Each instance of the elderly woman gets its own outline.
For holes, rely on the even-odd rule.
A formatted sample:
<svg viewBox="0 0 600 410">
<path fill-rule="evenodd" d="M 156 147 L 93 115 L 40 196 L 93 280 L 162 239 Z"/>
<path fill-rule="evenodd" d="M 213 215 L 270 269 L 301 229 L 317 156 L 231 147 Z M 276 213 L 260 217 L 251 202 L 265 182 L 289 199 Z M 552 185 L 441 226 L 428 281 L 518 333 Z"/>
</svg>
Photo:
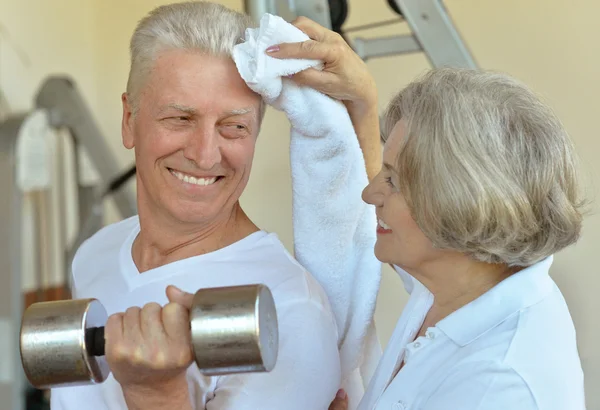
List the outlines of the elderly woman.
<svg viewBox="0 0 600 410">
<path fill-rule="evenodd" d="M 364 191 L 362 199 L 376 207 L 378 217 L 376 258 L 397 268 L 412 294 L 358 409 L 497 410 L 574 410 L 585 409 L 582 372 L 573 323 L 563 296 L 548 273 L 555 253 L 576 242 L 580 233 L 582 220 L 574 154 L 570 140 L 557 117 L 526 86 L 505 75 L 481 71 L 447 68 L 434 70 L 406 87 L 391 100 L 385 114 L 383 166 Z M 362 62 L 338 35 L 304 19 L 295 24 L 313 39 L 301 44 L 283 44 L 269 50 L 272 57 L 321 59 L 326 63 L 323 72 L 311 70 L 295 75 L 295 80 L 346 102 L 370 170 L 378 167 L 379 135 L 374 83 Z M 330 409 L 345 409 L 348 403 L 342 390 Z"/>
</svg>

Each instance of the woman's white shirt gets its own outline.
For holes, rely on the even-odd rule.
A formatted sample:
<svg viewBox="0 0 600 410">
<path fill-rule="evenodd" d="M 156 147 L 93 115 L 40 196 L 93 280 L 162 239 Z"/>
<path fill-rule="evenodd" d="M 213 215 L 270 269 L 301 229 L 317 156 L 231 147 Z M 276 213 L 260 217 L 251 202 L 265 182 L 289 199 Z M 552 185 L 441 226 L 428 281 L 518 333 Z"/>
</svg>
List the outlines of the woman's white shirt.
<svg viewBox="0 0 600 410">
<path fill-rule="evenodd" d="M 359 410 L 387 409 L 398 410 L 416 409 L 423 410 L 576 410 L 585 409 L 583 373 L 577 349 L 574 325 L 564 298 L 548 272 L 554 258 L 550 257 L 511 276 L 474 301 L 466 305 L 427 330 L 425 337 L 415 338 L 434 300 L 433 295 L 415 279 L 397 268 L 411 295 L 364 397 L 359 406 Z M 403 360 L 403 368 L 393 377 Z"/>
</svg>

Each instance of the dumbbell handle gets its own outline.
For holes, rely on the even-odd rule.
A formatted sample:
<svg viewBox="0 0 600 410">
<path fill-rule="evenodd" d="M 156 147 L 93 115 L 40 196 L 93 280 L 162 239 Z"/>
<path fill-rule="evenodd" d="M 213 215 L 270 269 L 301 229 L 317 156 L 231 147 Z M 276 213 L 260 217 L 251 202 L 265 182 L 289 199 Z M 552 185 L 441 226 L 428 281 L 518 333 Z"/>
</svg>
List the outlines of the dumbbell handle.
<svg viewBox="0 0 600 410">
<path fill-rule="evenodd" d="M 105 354 L 105 327 L 93 327 L 86 329 L 85 334 L 85 341 L 86 349 L 89 355 L 97 357 L 104 356 Z"/>
</svg>

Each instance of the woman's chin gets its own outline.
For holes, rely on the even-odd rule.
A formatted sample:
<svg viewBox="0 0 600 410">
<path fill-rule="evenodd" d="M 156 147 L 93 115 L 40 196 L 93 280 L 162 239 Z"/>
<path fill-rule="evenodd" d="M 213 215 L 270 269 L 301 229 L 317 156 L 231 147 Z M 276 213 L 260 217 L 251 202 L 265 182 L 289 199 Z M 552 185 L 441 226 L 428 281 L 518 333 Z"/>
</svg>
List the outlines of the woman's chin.
<svg viewBox="0 0 600 410">
<path fill-rule="evenodd" d="M 374 252 L 377 259 L 381 262 L 387 264 L 394 264 L 393 260 L 393 256 L 390 251 L 380 246 L 378 246 L 378 242 L 375 246 Z"/>
</svg>

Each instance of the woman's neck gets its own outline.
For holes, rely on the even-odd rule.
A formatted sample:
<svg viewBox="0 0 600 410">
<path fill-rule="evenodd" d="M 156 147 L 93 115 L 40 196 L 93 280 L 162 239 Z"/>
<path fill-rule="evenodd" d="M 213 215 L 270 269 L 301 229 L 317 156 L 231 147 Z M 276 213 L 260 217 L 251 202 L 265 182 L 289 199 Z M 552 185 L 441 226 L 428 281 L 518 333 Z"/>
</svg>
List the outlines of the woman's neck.
<svg viewBox="0 0 600 410">
<path fill-rule="evenodd" d="M 505 265 L 487 263 L 475 261 L 463 255 L 451 255 L 446 259 L 440 259 L 429 263 L 418 269 L 409 272 L 434 295 L 433 305 L 427 316 L 425 329 L 436 324 L 455 311 L 475 300 L 508 277 L 517 272 L 521 268 L 509 267 Z"/>
</svg>

